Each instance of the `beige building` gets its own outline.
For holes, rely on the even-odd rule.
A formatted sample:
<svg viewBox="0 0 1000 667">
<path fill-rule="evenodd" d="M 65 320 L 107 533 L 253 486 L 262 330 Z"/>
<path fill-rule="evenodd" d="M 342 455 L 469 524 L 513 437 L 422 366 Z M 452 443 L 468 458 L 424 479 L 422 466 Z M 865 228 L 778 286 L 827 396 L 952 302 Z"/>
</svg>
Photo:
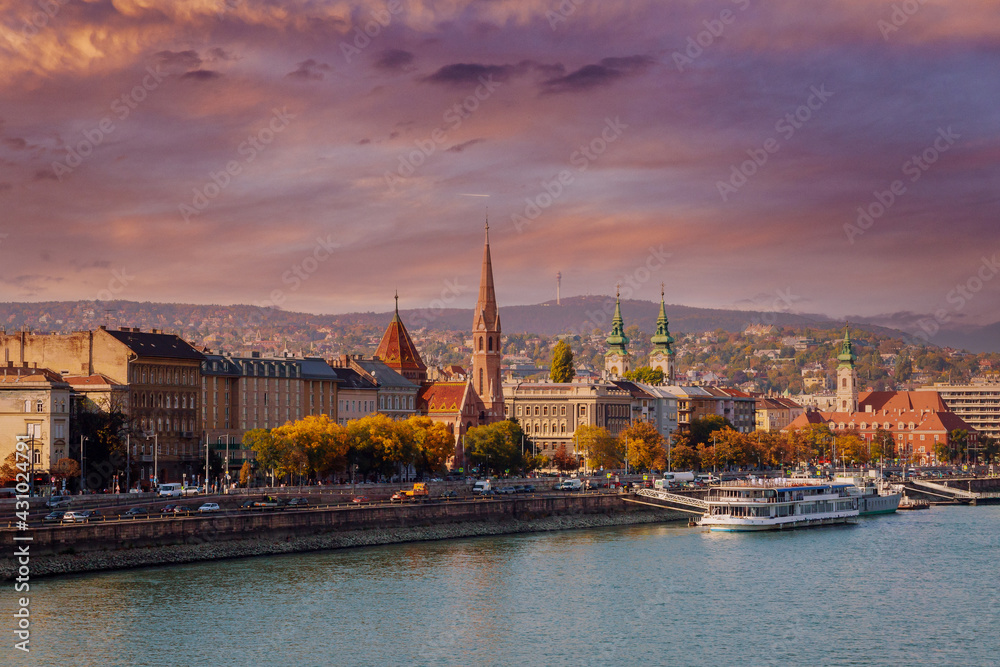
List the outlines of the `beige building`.
<svg viewBox="0 0 1000 667">
<path fill-rule="evenodd" d="M 632 396 L 628 391 L 610 383 L 510 383 L 503 386 L 506 418 L 517 420 L 525 433 L 535 444 L 537 453 L 551 458 L 561 445 L 565 445 L 567 451 L 579 457 L 584 455 L 576 449 L 575 436 L 578 425 L 604 426 L 615 437 L 629 425 L 632 419 Z"/>
<path fill-rule="evenodd" d="M 204 468 L 200 434 L 201 420 L 199 394 L 201 390 L 200 367 L 204 355 L 177 336 L 154 329 L 148 332 L 126 326 L 114 331 L 102 326 L 99 330 L 74 332 L 69 334 L 35 334 L 27 332 L 0 335 L 0 343 L 5 361 L 17 364 L 28 362 L 49 368 L 64 377 L 103 375 L 111 383 L 128 387 L 120 410 L 129 417 L 133 430 L 143 435 L 131 438 L 133 459 L 143 480 L 157 474 L 160 482 L 180 481 L 184 472 L 193 475 Z M 153 452 L 154 443 L 158 443 L 159 451 Z M 160 470 L 153 470 L 155 460 Z"/>
<path fill-rule="evenodd" d="M 26 459 L 42 483 L 49 483 L 49 472 L 58 459 L 70 457 L 69 442 L 70 387 L 57 373 L 48 369 L 32 367 L 22 364 L 15 366 L 11 361 L 5 366 L 0 368 L 0 462 L 16 450 L 16 444 L 19 439 L 26 442 L 31 452 Z"/>
<path fill-rule="evenodd" d="M 779 397 L 761 397 L 756 397 L 756 429 L 766 431 L 779 431 L 789 425 L 792 421 L 805 412 L 805 408 L 790 399 Z"/>
</svg>

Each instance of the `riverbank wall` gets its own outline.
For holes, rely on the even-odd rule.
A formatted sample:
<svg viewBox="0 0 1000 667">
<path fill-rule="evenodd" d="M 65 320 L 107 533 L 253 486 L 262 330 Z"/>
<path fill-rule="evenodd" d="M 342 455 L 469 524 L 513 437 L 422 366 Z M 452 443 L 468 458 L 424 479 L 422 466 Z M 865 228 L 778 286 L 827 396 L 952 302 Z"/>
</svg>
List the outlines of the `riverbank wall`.
<svg viewBox="0 0 1000 667">
<path fill-rule="evenodd" d="M 233 512 L 180 518 L 157 518 L 1 531 L 0 548 L 5 557 L 0 562 L 0 578 L 11 579 L 17 575 L 19 565 L 13 555 L 26 544 L 29 548 L 31 577 L 242 557 L 490 535 L 686 520 L 684 513 L 631 505 L 618 494 L 568 494 L 525 498 L 483 499 L 396 505 L 385 504 L 314 509 L 300 509 L 266 513 Z M 32 539 L 15 541 L 15 536 Z"/>
</svg>

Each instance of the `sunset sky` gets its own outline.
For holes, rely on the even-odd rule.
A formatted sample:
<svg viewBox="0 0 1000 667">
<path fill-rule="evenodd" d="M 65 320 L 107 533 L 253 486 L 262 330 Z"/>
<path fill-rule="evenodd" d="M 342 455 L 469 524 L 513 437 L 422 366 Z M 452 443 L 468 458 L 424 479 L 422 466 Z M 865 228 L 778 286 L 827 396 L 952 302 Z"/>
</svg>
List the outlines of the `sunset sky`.
<svg viewBox="0 0 1000 667">
<path fill-rule="evenodd" d="M 657 299 L 663 281 L 668 303 L 815 312 L 838 316 L 941 313 L 955 324 L 1000 320 L 1000 90 L 1000 10 L 988 1 L 735 0 L 677 2 L 660 0 L 400 0 L 361 2 L 217 0 L 41 0 L 2 3 L 0 27 L 0 301 L 106 299 L 267 304 L 316 313 L 389 310 L 397 288 L 402 308 L 423 308 L 436 299 L 467 308 L 475 302 L 487 207 L 499 303 L 506 306 L 554 299 L 556 272 L 562 272 L 562 294 L 612 294 L 618 281 L 632 298 Z M 858 222 L 860 206 L 874 216 Z"/>
</svg>

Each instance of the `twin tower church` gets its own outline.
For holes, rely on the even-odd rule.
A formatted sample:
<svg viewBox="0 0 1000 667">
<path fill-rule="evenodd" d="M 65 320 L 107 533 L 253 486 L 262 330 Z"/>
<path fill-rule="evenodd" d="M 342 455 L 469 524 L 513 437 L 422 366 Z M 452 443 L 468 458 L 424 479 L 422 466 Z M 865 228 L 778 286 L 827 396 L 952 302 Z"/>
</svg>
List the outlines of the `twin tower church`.
<svg viewBox="0 0 1000 667">
<path fill-rule="evenodd" d="M 501 324 L 496 298 L 487 222 L 478 298 L 473 315 L 472 330 L 472 371 L 462 380 L 430 381 L 425 364 L 399 316 L 398 297 L 395 313 L 380 342 L 374 356 L 418 387 L 415 412 L 447 425 L 460 443 L 462 435 L 471 428 L 505 420 L 503 387 L 501 373 L 502 359 Z M 629 338 L 625 335 L 619 297 L 617 294 L 612 333 L 607 339 L 608 348 L 605 363 L 605 375 L 609 380 L 620 379 L 630 370 L 631 358 L 628 350 Z M 674 338 L 670 334 L 661 291 L 661 301 L 656 333 L 652 338 L 653 350 L 650 356 L 650 367 L 664 371 L 665 384 L 674 384 L 675 374 Z M 461 457 L 460 445 L 456 444 L 456 455 Z"/>
</svg>

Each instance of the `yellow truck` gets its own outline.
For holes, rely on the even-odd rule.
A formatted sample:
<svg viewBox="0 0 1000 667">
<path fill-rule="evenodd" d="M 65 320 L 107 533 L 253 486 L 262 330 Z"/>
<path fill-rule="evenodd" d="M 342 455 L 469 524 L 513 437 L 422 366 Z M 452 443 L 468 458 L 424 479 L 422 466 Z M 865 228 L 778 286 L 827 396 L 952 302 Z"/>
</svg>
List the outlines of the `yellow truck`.
<svg viewBox="0 0 1000 667">
<path fill-rule="evenodd" d="M 395 501 L 416 500 L 422 500 L 429 497 L 429 491 L 426 483 L 414 483 L 413 488 L 401 490 L 392 496 L 391 500 Z"/>
</svg>

